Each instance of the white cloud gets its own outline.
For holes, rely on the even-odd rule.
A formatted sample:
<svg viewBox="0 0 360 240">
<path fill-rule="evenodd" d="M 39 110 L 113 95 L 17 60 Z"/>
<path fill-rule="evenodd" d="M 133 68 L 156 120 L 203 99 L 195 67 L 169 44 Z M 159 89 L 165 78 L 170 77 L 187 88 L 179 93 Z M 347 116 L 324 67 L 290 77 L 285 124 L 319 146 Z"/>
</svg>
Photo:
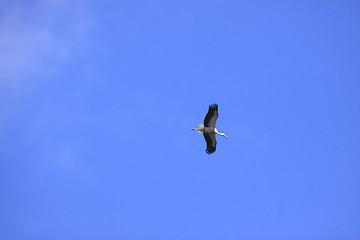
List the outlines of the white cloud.
<svg viewBox="0 0 360 240">
<path fill-rule="evenodd" d="M 24 76 L 31 74 L 43 74 L 50 71 L 54 71 L 65 61 L 84 46 L 84 42 L 91 25 L 91 21 L 87 10 L 85 1 L 77 1 L 76 4 L 70 1 L 49 1 L 41 0 L 29 4 L 19 5 L 11 3 L 4 7 L 2 16 L 0 19 L 0 50 L 1 54 L 0 63 L 0 76 L 1 74 L 0 86 L 18 84 L 24 84 L 23 80 Z"/>
<path fill-rule="evenodd" d="M 66 63 L 74 57 L 87 49 L 88 37 L 92 24 L 91 15 L 88 6 L 89 1 L 47 0 L 38 0 L 20 3 L 10 1 L 0 4 L 0 113 L 0 142 L 6 143 L 14 134 L 19 134 L 18 138 L 30 146 L 33 141 L 41 146 L 39 154 L 50 167 L 57 167 L 68 170 L 76 169 L 78 162 L 80 145 L 75 140 L 65 143 L 63 139 L 48 139 L 42 140 L 40 136 L 48 136 L 43 133 L 56 124 L 51 121 L 57 119 L 62 119 L 60 114 L 72 114 L 70 110 L 66 111 L 59 107 L 52 111 L 46 108 L 45 98 L 41 98 L 43 81 L 51 81 L 51 76 L 60 73 Z M 8 132 L 17 129 L 17 125 L 21 125 L 23 131 L 12 133 Z M 8 151 L 5 149 L 0 147 L 0 151 Z M 56 109 L 60 112 L 54 115 Z"/>
</svg>

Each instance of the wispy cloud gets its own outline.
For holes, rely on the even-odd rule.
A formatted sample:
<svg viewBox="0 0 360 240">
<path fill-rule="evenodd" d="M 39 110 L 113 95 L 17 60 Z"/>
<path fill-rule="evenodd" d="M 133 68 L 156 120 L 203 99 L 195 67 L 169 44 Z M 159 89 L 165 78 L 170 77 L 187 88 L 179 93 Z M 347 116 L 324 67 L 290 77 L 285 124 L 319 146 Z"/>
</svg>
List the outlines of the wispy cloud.
<svg viewBox="0 0 360 240">
<path fill-rule="evenodd" d="M 86 6 L 86 1 L 82 1 L 75 3 L 72 1 L 49 1 L 41 0 L 26 4 L 12 3 L 4 4 L 0 20 L 0 50 L 1 54 L 0 63 L 0 76 L 1 74 L 0 86 L 13 84 L 29 74 L 39 73 L 43 74 L 44 71 L 54 71 L 64 61 L 70 58 L 72 54 L 85 45 L 84 42 L 91 25 L 91 21 Z"/>
<path fill-rule="evenodd" d="M 57 123 L 56 119 L 61 119 L 65 117 L 58 114 L 62 114 L 71 117 L 72 111 L 61 111 L 64 107 L 59 107 L 50 112 L 46 105 L 49 101 L 42 89 L 44 79 L 51 79 L 52 75 L 61 74 L 61 70 L 68 61 L 88 48 L 88 35 L 92 26 L 92 20 L 90 12 L 89 1 L 48 0 L 27 1 L 8 1 L 0 4 L 0 126 L 0 143 L 7 143 L 12 136 L 17 135 L 13 143 L 13 151 L 21 141 L 32 146 L 34 142 L 40 145 L 39 155 L 50 160 L 47 164 L 70 170 L 76 168 L 75 159 L 77 159 L 79 146 L 75 140 L 64 143 L 65 139 L 46 139 L 44 132 L 51 130 Z M 2 147 L 0 151 L 5 151 L 11 155 L 11 151 Z M 56 107 L 64 103 L 59 101 Z M 21 126 L 23 131 L 16 131 Z M 54 117 L 54 111 L 59 111 Z"/>
</svg>

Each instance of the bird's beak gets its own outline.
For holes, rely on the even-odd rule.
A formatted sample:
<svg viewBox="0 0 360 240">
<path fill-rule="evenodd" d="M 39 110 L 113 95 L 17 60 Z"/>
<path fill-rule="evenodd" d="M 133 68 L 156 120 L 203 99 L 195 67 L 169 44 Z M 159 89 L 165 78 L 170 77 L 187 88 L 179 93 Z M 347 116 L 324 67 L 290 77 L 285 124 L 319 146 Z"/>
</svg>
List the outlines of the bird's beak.
<svg viewBox="0 0 360 240">
<path fill-rule="evenodd" d="M 225 136 L 227 139 L 229 138 L 225 135 Z"/>
<path fill-rule="evenodd" d="M 191 128 L 191 130 L 197 130 L 195 128 Z"/>
</svg>

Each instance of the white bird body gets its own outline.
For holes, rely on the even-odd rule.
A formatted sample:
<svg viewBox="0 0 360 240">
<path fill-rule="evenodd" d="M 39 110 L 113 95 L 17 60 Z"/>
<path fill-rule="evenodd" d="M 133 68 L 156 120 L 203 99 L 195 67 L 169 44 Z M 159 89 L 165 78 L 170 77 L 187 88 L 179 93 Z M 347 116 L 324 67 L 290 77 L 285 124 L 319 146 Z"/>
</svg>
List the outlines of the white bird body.
<svg viewBox="0 0 360 240">
<path fill-rule="evenodd" d="M 196 130 L 198 133 L 203 134 L 205 139 L 207 143 L 207 147 L 206 152 L 207 154 L 211 154 L 215 152 L 216 150 L 216 145 L 217 143 L 215 135 L 216 134 L 226 137 L 228 140 L 228 137 L 224 134 L 226 133 L 219 133 L 216 128 L 216 121 L 218 117 L 218 106 L 217 104 L 213 104 L 209 106 L 209 110 L 204 120 L 204 126 L 203 124 L 199 124 L 197 128 L 191 128 L 191 130 Z"/>
<path fill-rule="evenodd" d="M 205 128 L 203 124 L 199 124 L 197 128 L 192 130 L 196 130 L 199 134 L 203 134 L 204 130 L 204 128 Z"/>
<path fill-rule="evenodd" d="M 202 124 L 198 124 L 200 125 L 195 130 L 199 131 L 197 132 L 201 134 L 205 133 L 209 133 L 214 132 L 219 135 L 223 135 L 222 134 L 218 132 L 216 128 L 210 127 L 206 127 Z"/>
<path fill-rule="evenodd" d="M 200 133 L 200 134 L 213 132 L 217 129 L 215 127 L 215 129 L 212 127 L 206 127 L 202 124 L 198 124 L 200 125 L 195 130 L 199 131 L 197 132 Z"/>
</svg>

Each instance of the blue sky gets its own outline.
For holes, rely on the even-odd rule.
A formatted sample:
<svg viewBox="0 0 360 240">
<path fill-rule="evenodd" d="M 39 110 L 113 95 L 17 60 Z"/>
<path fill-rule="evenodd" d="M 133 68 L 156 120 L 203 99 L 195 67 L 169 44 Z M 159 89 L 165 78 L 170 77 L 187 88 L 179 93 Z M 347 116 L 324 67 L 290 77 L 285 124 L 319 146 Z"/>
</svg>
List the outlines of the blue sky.
<svg viewBox="0 0 360 240">
<path fill-rule="evenodd" d="M 36 1 L 1 1 L 0 9 L 0 239 L 224 239 L 228 240 L 247 239 L 360 239 L 360 14 L 358 1 L 201 1 L 81 1 L 40 0 Z M 205 155 L 204 137 L 189 129 L 202 123 L 210 103 L 219 104 L 218 131 L 226 133 L 230 140 L 219 137 L 216 154 Z"/>
</svg>

